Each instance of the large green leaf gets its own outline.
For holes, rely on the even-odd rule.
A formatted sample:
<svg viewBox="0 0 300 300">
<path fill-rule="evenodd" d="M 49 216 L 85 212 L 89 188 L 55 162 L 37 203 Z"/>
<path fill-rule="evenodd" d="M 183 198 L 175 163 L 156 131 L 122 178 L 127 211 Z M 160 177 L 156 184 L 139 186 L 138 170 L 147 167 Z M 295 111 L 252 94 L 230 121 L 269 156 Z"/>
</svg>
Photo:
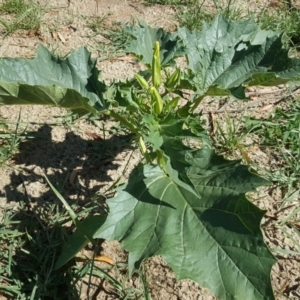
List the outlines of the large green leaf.
<svg viewBox="0 0 300 300">
<path fill-rule="evenodd" d="M 184 54 L 183 50 L 182 45 L 179 41 L 178 35 L 174 33 L 165 32 L 162 28 L 152 28 L 145 23 L 146 22 L 141 21 L 139 26 L 125 27 L 125 29 L 134 39 L 126 49 L 127 52 L 135 54 L 146 66 L 150 67 L 152 62 L 154 43 L 159 40 L 161 51 L 160 50 L 161 57 L 161 62 L 163 66 L 167 65 L 172 64 L 174 58 L 180 56 Z"/>
<path fill-rule="evenodd" d="M 242 86 L 255 84 L 266 85 L 275 85 L 286 82 L 293 78 L 300 78 L 300 65 L 299 60 L 288 58 L 288 51 L 284 49 L 281 40 L 281 35 L 275 32 L 262 30 L 251 20 L 233 22 L 224 18 L 222 15 L 218 15 L 210 26 L 205 23 L 201 31 L 196 30 L 191 32 L 185 28 L 180 28 L 178 33 L 187 49 L 188 65 L 194 76 L 194 83 L 197 89 L 197 94 L 204 95 L 213 86 L 217 86 L 223 90 L 226 95 L 226 90 L 230 90 L 233 95 L 239 98 L 245 98 L 244 87 Z"/>
<path fill-rule="evenodd" d="M 108 201 L 110 213 L 105 223 L 93 237 L 121 241 L 122 246 L 129 251 L 129 267 L 131 272 L 140 266 L 143 259 L 155 255 L 161 255 L 173 269 L 179 279 L 189 278 L 207 288 L 220 299 L 241 299 L 245 300 L 262 299 L 274 299 L 270 281 L 270 270 L 275 261 L 269 250 L 264 243 L 260 227 L 260 222 L 264 212 L 247 200 L 244 193 L 266 182 L 262 179 L 249 172 L 245 166 L 241 166 L 237 163 L 229 162 L 217 156 L 209 148 L 205 148 L 196 155 L 190 156 L 186 163 L 191 165 L 187 173 L 197 190 L 178 179 L 178 173 L 167 164 L 168 175 L 158 167 L 150 166 L 137 167 L 130 176 L 128 183 L 119 189 L 116 197 Z"/>
<path fill-rule="evenodd" d="M 185 88 L 184 83 L 188 83 L 196 93 L 192 98 L 201 100 L 205 95 L 216 96 L 231 94 L 240 99 L 246 99 L 245 87 L 253 85 L 276 85 L 284 83 L 292 79 L 300 79 L 300 60 L 288 58 L 288 49 L 284 49 L 282 42 L 282 34 L 276 32 L 263 30 L 251 19 L 233 22 L 218 14 L 212 24 L 204 24 L 201 31 L 196 30 L 190 31 L 186 28 L 179 28 L 177 33 L 169 33 L 160 28 L 152 28 L 141 21 L 140 26 L 126 28 L 127 32 L 132 35 L 134 39 L 126 50 L 136 55 L 150 68 L 153 51 L 153 46 L 156 40 L 160 41 L 161 49 L 161 57 L 162 65 L 168 65 L 176 57 L 186 54 L 188 63 L 189 79 L 181 82 L 181 88 Z"/>
<path fill-rule="evenodd" d="M 166 118 L 162 120 L 158 120 L 155 116 L 148 114 L 144 114 L 143 119 L 143 123 L 148 127 L 148 131 L 143 137 L 145 141 L 149 143 L 154 151 L 162 148 L 164 151 L 164 146 L 166 146 L 166 141 L 168 142 L 172 141 L 173 143 L 169 146 L 176 151 L 180 150 L 176 146 L 177 142 L 182 142 L 182 140 L 188 138 L 201 140 L 205 144 L 210 144 L 210 140 L 207 134 L 206 129 L 202 127 L 202 122 L 199 115 L 190 115 L 187 117 L 182 118 L 177 113 L 171 112 Z"/>
<path fill-rule="evenodd" d="M 55 105 L 69 109 L 76 113 L 83 114 L 91 112 L 96 113 L 104 108 L 103 94 L 106 90 L 105 85 L 98 80 L 99 72 L 96 67 L 96 62 L 90 57 L 90 53 L 84 48 L 80 48 L 73 52 L 65 59 L 61 59 L 53 55 L 44 47 L 40 46 L 38 50 L 37 55 L 34 59 L 22 59 L 2 58 L 0 61 L 0 104 L 12 105 L 19 104 L 28 104 Z"/>
<path fill-rule="evenodd" d="M 194 150 L 183 142 L 188 142 L 195 145 L 195 143 L 203 145 L 211 145 L 211 142 L 206 130 L 202 125 L 201 119 L 199 115 L 194 115 L 190 114 L 189 116 L 183 118 L 174 112 L 172 112 L 163 120 L 158 120 L 152 115 L 143 115 L 143 125 L 148 129 L 143 136 L 144 141 L 150 146 L 152 151 L 154 152 L 158 150 L 163 152 L 167 157 L 171 158 L 172 166 L 174 168 L 178 171 L 182 180 L 190 182 L 186 175 L 186 171 L 189 166 L 186 161 L 186 155 Z"/>
</svg>

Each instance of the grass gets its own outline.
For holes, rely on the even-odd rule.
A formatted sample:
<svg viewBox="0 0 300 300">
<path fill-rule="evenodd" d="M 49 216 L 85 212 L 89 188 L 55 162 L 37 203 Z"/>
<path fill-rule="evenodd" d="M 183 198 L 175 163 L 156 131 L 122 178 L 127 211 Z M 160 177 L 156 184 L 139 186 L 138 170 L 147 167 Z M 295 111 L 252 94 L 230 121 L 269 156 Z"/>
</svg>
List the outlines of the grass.
<svg viewBox="0 0 300 300">
<path fill-rule="evenodd" d="M 286 187 L 288 191 L 300 188 L 300 98 L 295 96 L 295 99 L 287 101 L 285 109 L 277 108 L 275 110 L 266 120 L 262 120 L 251 118 L 247 120 L 247 128 L 254 128 L 253 132 L 260 137 L 260 147 L 264 149 L 269 148 L 274 155 L 277 162 L 276 171 L 269 174 L 271 180 L 281 186 Z"/>
<path fill-rule="evenodd" d="M 19 132 L 20 122 L 21 113 L 20 113 L 17 121 L 13 130 L 9 128 L 9 126 L 7 122 L 3 120 L 0 120 L 0 166 L 2 166 L 6 164 L 13 156 L 18 150 L 19 145 L 21 141 L 30 137 L 26 135 L 26 128 Z"/>
<path fill-rule="evenodd" d="M 274 112 L 266 119 L 246 118 L 246 128 L 251 129 L 253 133 L 259 138 L 259 147 L 272 158 L 273 164 L 271 170 L 264 169 L 255 165 L 273 185 L 273 188 L 278 190 L 283 194 L 283 198 L 278 205 L 278 214 L 281 210 L 286 211 L 273 225 L 288 239 L 295 250 L 275 248 L 276 253 L 295 255 L 300 253 L 300 245 L 295 238 L 300 236 L 299 202 L 300 182 L 300 97 L 294 97 L 285 102 L 284 108 L 276 108 Z"/>
<path fill-rule="evenodd" d="M 284 9 L 277 9 L 274 11 L 267 9 L 262 10 L 257 16 L 257 19 L 263 29 L 276 31 L 285 32 L 286 39 L 290 45 L 298 47 L 300 44 L 300 11 L 296 10 L 292 10 L 287 7 L 282 8 Z"/>
<path fill-rule="evenodd" d="M 244 17 L 241 9 L 237 8 L 232 5 L 234 3 L 232 0 L 220 1 L 213 1 L 213 9 L 208 10 L 204 5 L 206 0 L 201 1 L 203 2 L 196 1 L 190 6 L 183 7 L 177 6 L 176 9 L 176 13 L 175 17 L 178 22 L 180 27 L 186 27 L 191 30 L 198 29 L 200 31 L 203 25 L 203 22 L 210 23 L 214 19 L 215 15 L 219 13 L 232 20 L 240 19 Z"/>
<path fill-rule="evenodd" d="M 98 43 L 97 46 L 92 49 L 93 51 L 97 50 L 101 55 L 100 60 L 105 60 L 114 58 L 120 56 L 124 56 L 125 54 L 124 50 L 128 44 L 131 38 L 124 28 L 124 24 L 117 22 L 109 22 L 108 20 L 109 14 L 99 17 L 95 17 L 87 19 L 87 25 L 93 32 L 92 36 L 100 34 L 108 41 L 106 42 Z M 134 20 L 132 20 L 131 24 L 134 25 Z"/>
<path fill-rule="evenodd" d="M 140 273 L 134 275 L 136 281 L 140 282 L 140 287 L 136 288 L 130 284 L 127 269 L 127 264 L 118 264 L 104 268 L 99 266 L 93 261 L 101 246 L 101 241 L 95 241 L 95 245 L 86 247 L 86 252 L 91 253 L 90 258 L 80 259 L 73 259 L 62 268 L 55 270 L 54 266 L 65 244 L 73 230 L 73 226 L 68 225 L 70 221 L 70 217 L 66 209 L 57 201 L 40 204 L 33 203 L 30 198 L 23 197 L 18 208 L 7 207 L 0 207 L 2 218 L 0 222 L 0 294 L 11 299 L 80 299 L 87 299 L 87 293 L 92 300 L 102 289 L 94 284 L 97 277 L 102 282 L 101 287 L 105 280 L 110 286 L 108 294 L 117 296 L 121 299 L 150 299 L 149 293 L 147 289 L 145 275 Z M 97 211 L 98 204 L 92 203 L 85 203 L 84 207 L 79 202 L 72 204 L 71 209 L 79 216 L 86 216 L 90 213 Z"/>
<path fill-rule="evenodd" d="M 146 0 L 146 3 L 150 4 L 154 4 L 171 5 L 181 5 L 196 4 L 198 0 Z"/>
<path fill-rule="evenodd" d="M 52 294 L 54 298 L 59 297 L 63 295 L 59 289 L 68 284 L 70 274 L 63 275 L 63 273 L 53 272 L 52 268 L 57 256 L 58 246 L 63 240 L 66 233 L 64 227 L 60 226 L 62 222 L 58 220 L 60 215 L 54 213 L 52 217 L 45 211 L 40 215 L 41 210 L 39 207 L 32 210 L 23 202 L 17 211 L 9 210 L 3 211 L 3 218 L 0 229 L 0 245 L 1 261 L 0 265 L 1 275 L 0 291 L 7 296 L 13 297 L 13 299 L 43 299 Z M 64 289 L 69 293 L 69 288 Z M 46 215 L 50 216 L 47 219 Z M 59 299 L 65 299 L 64 297 Z"/>
<path fill-rule="evenodd" d="M 235 157 L 238 155 L 239 158 L 242 157 L 246 163 L 249 163 L 249 159 L 246 153 L 247 153 L 246 148 L 251 145 L 246 144 L 245 139 L 250 133 L 251 129 L 246 130 L 243 123 L 241 119 L 237 120 L 236 121 L 236 117 L 232 117 L 225 113 L 221 121 L 217 120 L 213 121 L 215 129 L 215 133 L 212 136 L 215 148 L 223 155 L 228 155 L 231 157 Z"/>
<path fill-rule="evenodd" d="M 151 299 L 147 286 L 145 275 L 142 271 L 134 274 L 137 288 L 130 282 L 126 264 L 117 264 L 108 268 L 99 267 L 93 260 L 101 245 L 100 241 L 96 241 L 94 246 L 87 246 L 86 250 L 91 254 L 89 259 L 82 260 L 73 259 L 60 269 L 54 270 L 55 264 L 66 242 L 74 230 L 74 226 L 70 225 L 70 216 L 58 200 L 45 202 L 34 203 L 25 192 L 18 195 L 19 205 L 13 207 L 8 204 L 0 208 L 0 295 L 5 299 L 63 299 L 87 299 L 85 295 L 90 295 L 90 299 L 94 299 L 92 295 L 99 293 L 104 283 L 109 286 L 109 291 L 105 292 L 121 299 Z M 20 114 L 13 130 L 10 130 L 11 124 L 1 120 L 0 152 L 3 165 L 9 165 L 8 161 L 12 158 L 17 151 L 22 140 L 27 137 L 26 130 L 21 130 Z M 99 213 L 104 202 L 92 197 L 90 203 L 73 202 L 71 208 L 80 218 L 89 214 Z M 110 144 L 102 148 L 96 143 L 92 143 L 91 155 L 96 155 L 96 151 L 99 151 L 98 156 L 90 158 L 95 164 L 97 160 L 103 160 L 103 156 L 112 156 Z M 120 140 L 111 147 L 121 147 Z M 69 188 L 64 186 L 59 190 L 63 193 Z M 93 283 L 97 280 L 101 282 L 100 288 Z M 73 125 L 74 119 L 68 120 L 68 126 Z M 127 139 L 123 141 L 127 145 L 131 141 Z"/>
<path fill-rule="evenodd" d="M 42 14 L 42 10 L 40 6 L 35 1 L 31 0 L 26 1 L 22 0 L 5 0 L 0 7 L 0 14 L 1 12 L 0 20 L 0 24 L 2 25 L 5 35 L 10 34 L 18 30 L 36 30 L 40 27 Z"/>
</svg>

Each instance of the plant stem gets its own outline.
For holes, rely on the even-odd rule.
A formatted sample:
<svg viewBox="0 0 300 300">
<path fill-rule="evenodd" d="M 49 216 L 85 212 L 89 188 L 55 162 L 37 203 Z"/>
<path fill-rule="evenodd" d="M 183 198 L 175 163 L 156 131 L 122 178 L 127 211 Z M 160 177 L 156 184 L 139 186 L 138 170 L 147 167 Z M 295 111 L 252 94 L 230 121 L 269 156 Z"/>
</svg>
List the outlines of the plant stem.
<svg viewBox="0 0 300 300">
<path fill-rule="evenodd" d="M 128 128 L 128 129 L 137 134 L 139 134 L 138 128 L 133 124 L 128 121 L 123 117 L 117 113 L 111 110 L 107 112 L 104 114 L 112 117 Z"/>
<path fill-rule="evenodd" d="M 147 153 L 147 149 L 142 136 L 139 136 L 138 142 L 140 150 L 145 159 L 146 159 L 147 163 L 152 163 L 151 156 L 150 158 L 148 151 Z"/>
</svg>

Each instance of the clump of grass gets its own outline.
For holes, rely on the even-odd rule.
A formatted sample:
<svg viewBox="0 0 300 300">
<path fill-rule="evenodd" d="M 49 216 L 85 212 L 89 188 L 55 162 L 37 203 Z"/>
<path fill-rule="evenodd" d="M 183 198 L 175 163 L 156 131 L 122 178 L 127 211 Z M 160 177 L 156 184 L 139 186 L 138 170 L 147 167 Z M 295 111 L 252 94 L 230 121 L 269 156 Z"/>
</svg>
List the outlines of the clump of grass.
<svg viewBox="0 0 300 300">
<path fill-rule="evenodd" d="M 26 138 L 25 129 L 20 133 L 19 131 L 20 119 L 21 114 L 19 114 L 18 121 L 17 121 L 14 129 L 13 130 L 9 129 L 9 127 L 6 121 L 2 120 L 0 120 L 0 166 L 6 164 L 7 161 L 13 157 L 13 156 L 17 151 L 20 143 L 22 139 Z"/>
<path fill-rule="evenodd" d="M 4 1 L 0 9 L 1 12 L 4 12 L 10 14 L 18 14 L 27 10 L 28 6 L 24 1 L 18 0 L 7 0 L 5 1 Z"/>
<path fill-rule="evenodd" d="M 124 25 L 126 25 L 119 22 L 110 22 L 106 19 L 109 17 L 109 14 L 101 17 L 97 17 L 91 18 L 88 20 L 87 25 L 95 34 L 100 34 L 107 39 L 111 41 L 111 45 L 112 43 L 116 49 L 124 48 L 127 43 L 129 39 L 129 35 L 128 34 L 124 29 Z M 132 21 L 131 25 L 134 25 L 134 21 Z"/>
<path fill-rule="evenodd" d="M 266 9 L 262 10 L 256 17 L 258 22 L 263 29 L 277 31 L 281 32 L 285 32 L 288 41 L 291 45 L 298 46 L 300 45 L 300 11 L 295 9 L 290 9 L 286 6 L 280 9 L 278 7 L 276 10 Z"/>
<path fill-rule="evenodd" d="M 300 245 L 296 237 L 300 237 L 299 216 L 300 168 L 300 97 L 295 97 L 285 102 L 284 109 L 280 108 L 276 108 L 274 112 L 267 118 L 263 120 L 254 118 L 246 118 L 246 127 L 251 129 L 260 140 L 260 148 L 264 149 L 273 159 L 274 164 L 271 170 L 267 170 L 260 167 L 256 166 L 264 175 L 268 180 L 274 184 L 273 188 L 280 190 L 284 196 L 279 206 L 279 211 L 285 211 L 281 218 L 275 217 L 275 227 L 282 232 L 285 237 L 290 240 L 290 244 L 293 245 L 293 250 L 276 248 L 272 251 L 284 254 L 295 255 L 299 255 L 300 251 Z"/>
<path fill-rule="evenodd" d="M 217 148 L 220 148 L 226 151 L 232 152 L 236 150 L 241 146 L 242 146 L 242 142 L 244 135 L 239 135 L 240 129 L 240 124 L 236 124 L 232 118 L 231 118 L 227 115 L 225 115 L 225 126 L 223 129 L 220 123 L 221 122 L 216 121 L 216 137 L 217 135 L 216 144 Z"/>
<path fill-rule="evenodd" d="M 87 24 L 87 25 L 93 32 L 98 33 L 105 28 L 106 21 L 109 16 L 108 14 L 104 15 L 99 17 L 97 16 L 89 18 L 88 17 Z"/>
<path fill-rule="evenodd" d="M 212 135 L 212 139 L 215 147 L 219 153 L 233 157 L 243 158 L 244 162 L 248 164 L 250 160 L 247 154 L 246 148 L 250 146 L 250 145 L 246 143 L 246 137 L 250 134 L 250 130 L 246 130 L 244 123 L 241 119 L 237 120 L 231 116 L 225 114 L 221 123 L 218 120 L 212 121 L 214 124 L 214 132 Z"/>
<path fill-rule="evenodd" d="M 58 256 L 66 235 L 66 230 L 62 225 L 69 220 L 59 209 L 56 205 L 51 204 L 47 208 L 37 207 L 33 208 L 30 203 L 21 201 L 21 205 L 15 210 L 1 210 L 2 218 L 0 222 L 0 291 L 7 296 L 16 299 L 56 299 L 79 299 L 76 290 L 72 285 L 72 281 L 75 276 L 73 268 L 69 268 L 63 271 L 57 271 L 53 270 L 54 263 Z"/>
<path fill-rule="evenodd" d="M 87 22 L 87 26 L 94 32 L 94 35 L 100 34 L 108 41 L 104 42 L 97 43 L 97 47 L 93 47 L 93 50 L 98 50 L 105 57 L 100 57 L 100 60 L 103 60 L 125 55 L 124 49 L 125 49 L 131 39 L 131 37 L 126 31 L 123 24 L 120 22 L 110 22 L 106 19 L 110 16 L 108 15 L 104 15 L 106 16 L 90 18 Z M 134 20 L 132 20 L 131 25 L 134 25 Z"/>
<path fill-rule="evenodd" d="M 1 14 L 0 19 L 0 23 L 4 29 L 5 35 L 10 34 L 18 30 L 36 30 L 40 27 L 42 14 L 42 9 L 37 3 L 32 0 L 25 1 L 23 0 L 5 0 L 0 7 L 0 12 Z"/>
<path fill-rule="evenodd" d="M 210 12 L 206 11 L 203 7 L 204 1 L 200 4 L 198 3 L 187 7 L 181 8 L 176 8 L 176 13 L 175 17 L 178 22 L 180 27 L 185 27 L 191 30 L 197 29 L 201 29 L 204 21 L 209 22 L 213 20 L 214 16 L 215 15 Z"/>
<path fill-rule="evenodd" d="M 147 0 L 146 3 L 150 4 L 154 4 L 171 5 L 183 5 L 194 4 L 199 0 Z"/>
<path fill-rule="evenodd" d="M 247 18 L 247 14 L 243 13 L 243 11 L 239 8 L 234 7 L 232 0 L 220 1 L 213 0 L 214 8 L 211 12 L 204 8 L 205 0 L 203 0 L 200 4 L 199 1 L 193 1 L 192 5 L 184 7 L 177 7 L 176 11 L 176 15 L 175 17 L 181 27 L 186 27 L 191 30 L 197 29 L 200 30 L 204 22 L 210 23 L 218 13 L 224 15 L 227 19 L 235 20 L 243 18 Z"/>
<path fill-rule="evenodd" d="M 64 244 L 70 235 L 73 228 L 65 225 L 70 221 L 67 212 L 56 202 L 38 206 L 23 198 L 16 210 L 0 208 L 2 219 L 0 219 L 0 293 L 12 299 L 86 299 L 86 295 L 95 295 L 88 299 L 94 299 L 101 290 L 93 284 L 98 277 L 102 283 L 107 282 L 111 288 L 105 293 L 117 296 L 121 299 L 151 299 L 146 284 L 145 275 L 141 273 L 135 275 L 136 281 L 140 282 L 141 288 L 137 288 L 129 283 L 128 268 L 126 262 L 106 267 L 99 267 L 94 259 L 100 247 L 100 242 L 96 240 L 94 246 L 89 246 L 88 252 L 92 254 L 92 258 L 84 257 L 74 259 L 59 269 L 55 269 L 55 264 L 63 248 Z M 85 213 L 92 208 L 83 209 L 78 204 L 73 204 L 71 208 L 79 214 Z"/>
<path fill-rule="evenodd" d="M 273 172 L 267 172 L 269 179 L 288 191 L 295 189 L 300 189 L 300 97 L 295 97 L 294 101 L 286 101 L 287 106 L 284 110 L 277 107 L 273 114 L 269 116 L 266 120 L 260 120 L 253 118 L 249 118 L 246 123 L 248 128 L 252 127 L 254 132 L 260 139 L 260 143 L 261 147 L 270 149 L 278 163 L 277 169 Z"/>
<path fill-rule="evenodd" d="M 2 217 L 0 221 L 0 285 L 0 289 L 1 293 L 6 295 L 15 299 L 22 296 L 21 289 L 21 284 L 17 277 L 12 276 L 14 267 L 15 267 L 16 263 L 14 259 L 14 255 L 16 247 L 22 247 L 23 243 L 22 238 L 23 233 L 19 232 L 15 227 L 19 222 L 13 220 L 15 212 L 2 208 L 1 213 Z"/>
</svg>

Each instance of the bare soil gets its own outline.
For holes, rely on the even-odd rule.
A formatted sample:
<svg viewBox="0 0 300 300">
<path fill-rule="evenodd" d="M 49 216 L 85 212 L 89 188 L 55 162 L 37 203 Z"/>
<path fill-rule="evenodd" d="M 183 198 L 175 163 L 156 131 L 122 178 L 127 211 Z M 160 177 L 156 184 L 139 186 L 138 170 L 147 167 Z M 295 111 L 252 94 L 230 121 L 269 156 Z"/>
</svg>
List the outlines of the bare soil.
<svg viewBox="0 0 300 300">
<path fill-rule="evenodd" d="M 51 182 L 58 186 L 64 186 L 67 191 L 66 196 L 70 202 L 77 200 L 86 202 L 97 193 L 102 193 L 120 177 L 125 178 L 133 167 L 137 164 L 140 158 L 137 152 L 131 147 L 122 147 L 122 137 L 116 135 L 116 124 L 105 120 L 96 121 L 96 126 L 85 120 L 80 120 L 74 124 L 52 125 L 62 119 L 56 118 L 67 113 L 64 109 L 27 106 L 21 109 L 21 121 L 28 125 L 27 131 L 36 137 L 21 143 L 19 151 L 9 163 L 9 167 L 0 168 L 0 207 L 4 208 L 8 206 L 17 207 L 19 199 L 25 196 L 40 204 L 53 201 L 55 197 L 44 180 L 43 174 L 47 175 Z M 38 45 L 43 44 L 62 56 L 81 46 L 85 46 L 99 59 L 98 66 L 102 73 L 102 78 L 107 81 L 117 78 L 122 79 L 130 77 L 142 68 L 140 64 L 126 55 L 121 56 L 105 51 L 99 46 L 99 42 L 110 43 L 109 38 L 103 36 L 99 33 L 95 34 L 86 24 L 94 18 L 107 16 L 104 24 L 115 22 L 129 23 L 133 18 L 145 20 L 149 25 L 175 30 L 177 24 L 173 17 L 175 9 L 165 6 L 146 6 L 141 1 L 109 0 L 96 1 L 92 0 L 62 0 L 58 1 L 39 1 L 46 9 L 40 29 L 34 32 L 18 32 L 3 39 L 0 48 L 0 57 L 34 57 Z M 154 257 L 145 263 L 148 284 L 153 300 L 176 300 L 204 300 L 215 299 L 210 293 L 189 280 L 177 281 L 174 273 L 160 257 Z M 270 225 L 273 216 L 279 218 L 296 208 L 297 201 L 287 210 L 278 213 L 283 195 L 280 190 L 265 187 L 250 196 L 254 203 L 268 212 L 262 224 L 266 242 L 271 248 L 282 248 L 294 250 L 290 239 L 286 238 L 277 227 Z M 299 256 L 285 255 L 280 254 L 275 257 L 279 260 L 272 270 L 272 280 L 277 299 L 300 299 L 300 267 Z M 253 99 L 247 103 L 238 104 L 234 103 L 228 105 L 225 110 L 241 110 L 232 116 L 248 113 L 253 116 L 263 115 L 273 110 L 279 98 L 287 93 L 283 86 L 274 88 L 274 92 L 266 95 L 263 89 L 249 90 Z M 125 262 L 128 254 L 121 250 L 117 242 L 103 242 L 102 247 L 102 254 L 112 258 L 116 262 Z M 277 163 L 272 157 L 265 153 L 254 143 L 248 154 L 253 162 L 269 167 Z M 90 155 L 98 136 L 113 147 L 110 155 L 102 156 L 100 148 L 98 157 Z M 275 1 L 251 0 L 247 1 L 235 1 L 238 6 L 257 10 L 274 5 Z M 9 121 L 17 121 L 21 108 L 2 106 L 0 110 L 0 118 Z M 110 292 L 111 287 L 106 283 L 94 299 L 117 299 L 115 294 Z M 203 104 L 203 109 L 216 110 L 220 108 L 217 104 L 210 103 L 211 99 L 207 99 Z M 127 279 L 127 284 L 141 288 L 141 283 L 138 278 Z M 212 1 L 205 1 L 206 10 L 213 10 Z M 222 114 L 216 113 L 215 117 L 222 121 Z M 123 172 L 129 159 L 129 168 Z M 87 295 L 82 294 L 82 299 L 86 299 Z M 300 243 L 299 237 L 293 236 Z"/>
</svg>

